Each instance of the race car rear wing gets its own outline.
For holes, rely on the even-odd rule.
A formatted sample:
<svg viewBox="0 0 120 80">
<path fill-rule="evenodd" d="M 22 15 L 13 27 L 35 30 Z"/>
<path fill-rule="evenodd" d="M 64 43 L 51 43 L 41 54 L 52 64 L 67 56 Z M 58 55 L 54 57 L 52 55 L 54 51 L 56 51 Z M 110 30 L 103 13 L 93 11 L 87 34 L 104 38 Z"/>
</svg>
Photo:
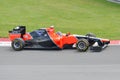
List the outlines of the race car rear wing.
<svg viewBox="0 0 120 80">
<path fill-rule="evenodd" d="M 26 32 L 26 26 L 19 26 L 15 28 L 11 31 L 9 31 L 9 33 L 14 34 L 21 34 L 21 37 L 23 37 L 23 36 Z"/>
</svg>

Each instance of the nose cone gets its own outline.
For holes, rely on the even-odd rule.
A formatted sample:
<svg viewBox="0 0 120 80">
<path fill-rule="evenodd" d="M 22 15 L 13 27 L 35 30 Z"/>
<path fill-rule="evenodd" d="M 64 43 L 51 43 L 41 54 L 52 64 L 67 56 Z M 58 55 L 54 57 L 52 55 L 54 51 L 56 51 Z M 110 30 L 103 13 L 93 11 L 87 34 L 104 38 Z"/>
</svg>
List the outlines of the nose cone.
<svg viewBox="0 0 120 80">
<path fill-rule="evenodd" d="M 101 40 L 104 44 L 105 43 L 109 44 L 110 42 L 110 40 L 108 39 L 103 39 Z"/>
</svg>

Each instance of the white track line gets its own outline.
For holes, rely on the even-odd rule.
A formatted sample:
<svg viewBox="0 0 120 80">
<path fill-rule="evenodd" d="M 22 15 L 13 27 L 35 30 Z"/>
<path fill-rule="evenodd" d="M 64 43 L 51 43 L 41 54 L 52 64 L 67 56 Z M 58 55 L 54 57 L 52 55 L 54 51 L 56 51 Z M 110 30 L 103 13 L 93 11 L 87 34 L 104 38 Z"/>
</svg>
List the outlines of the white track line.
<svg viewBox="0 0 120 80">
<path fill-rule="evenodd" d="M 11 46 L 11 42 L 9 41 L 0 41 L 0 46 L 9 46 L 7 47 Z M 111 45 L 109 46 L 120 46 L 120 42 L 117 44 L 110 44 L 107 46 Z"/>
<path fill-rule="evenodd" d="M 7 41 L 3 42 L 0 42 L 0 46 L 11 46 L 11 42 Z"/>
</svg>

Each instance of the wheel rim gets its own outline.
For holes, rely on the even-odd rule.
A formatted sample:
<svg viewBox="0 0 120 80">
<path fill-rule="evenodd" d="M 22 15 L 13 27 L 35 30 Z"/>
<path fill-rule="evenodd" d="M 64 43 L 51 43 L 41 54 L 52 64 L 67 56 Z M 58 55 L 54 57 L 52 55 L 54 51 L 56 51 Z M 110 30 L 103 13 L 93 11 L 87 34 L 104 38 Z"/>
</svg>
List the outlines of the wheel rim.
<svg viewBox="0 0 120 80">
<path fill-rule="evenodd" d="M 83 49 L 87 48 L 86 47 L 84 42 L 79 42 L 78 47 L 78 48 L 83 50 Z"/>
<path fill-rule="evenodd" d="M 20 48 L 20 42 L 14 42 L 14 48 Z"/>
</svg>

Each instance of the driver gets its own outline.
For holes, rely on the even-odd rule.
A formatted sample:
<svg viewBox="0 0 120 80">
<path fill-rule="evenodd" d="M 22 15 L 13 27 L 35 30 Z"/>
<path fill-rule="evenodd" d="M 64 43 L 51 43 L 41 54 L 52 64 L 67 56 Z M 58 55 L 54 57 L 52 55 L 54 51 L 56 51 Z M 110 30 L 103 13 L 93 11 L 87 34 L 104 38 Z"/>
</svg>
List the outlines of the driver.
<svg viewBox="0 0 120 80">
<path fill-rule="evenodd" d="M 54 26 L 50 26 L 47 30 L 48 32 L 53 33 L 54 33 Z"/>
</svg>

